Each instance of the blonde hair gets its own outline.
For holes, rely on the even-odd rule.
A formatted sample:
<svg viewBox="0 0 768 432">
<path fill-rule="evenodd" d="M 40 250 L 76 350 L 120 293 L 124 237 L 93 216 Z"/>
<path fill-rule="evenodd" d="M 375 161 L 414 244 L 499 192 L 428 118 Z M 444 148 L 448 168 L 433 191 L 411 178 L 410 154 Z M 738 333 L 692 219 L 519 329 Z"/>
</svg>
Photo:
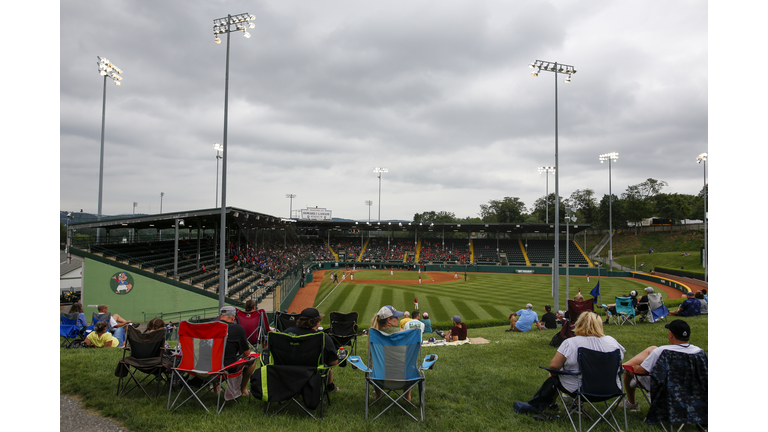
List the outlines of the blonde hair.
<svg viewBox="0 0 768 432">
<path fill-rule="evenodd" d="M 603 328 L 603 324 L 600 316 L 592 312 L 583 312 L 579 317 L 575 325 L 574 332 L 576 336 L 590 336 L 601 337 L 605 336 Z"/>
<path fill-rule="evenodd" d="M 581 294 L 577 294 L 574 298 L 575 301 L 583 301 L 584 299 L 584 298 Z"/>
</svg>

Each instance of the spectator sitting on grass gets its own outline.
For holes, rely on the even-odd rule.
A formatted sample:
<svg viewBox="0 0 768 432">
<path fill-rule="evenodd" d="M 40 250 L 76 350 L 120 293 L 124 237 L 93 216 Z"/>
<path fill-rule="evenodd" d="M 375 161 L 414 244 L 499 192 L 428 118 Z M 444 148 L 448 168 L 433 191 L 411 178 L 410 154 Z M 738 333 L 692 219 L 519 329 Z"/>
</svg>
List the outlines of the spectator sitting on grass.
<svg viewBox="0 0 768 432">
<path fill-rule="evenodd" d="M 86 337 L 85 344 L 90 347 L 94 347 L 98 348 L 109 347 L 115 348 L 122 347 L 125 339 L 119 339 L 117 338 L 107 331 L 107 323 L 104 321 L 98 321 L 94 326 L 94 330 Z M 126 335 L 123 331 L 121 334 Z"/>
<path fill-rule="evenodd" d="M 701 314 L 701 304 L 698 299 L 694 298 L 694 293 L 690 290 L 687 294 L 687 299 L 680 305 L 678 310 L 668 312 L 671 315 L 681 316 L 685 317 L 698 316 Z"/>
<path fill-rule="evenodd" d="M 531 303 L 528 303 L 525 308 L 518 311 L 516 313 L 510 314 L 509 318 L 510 322 L 510 329 L 507 329 L 506 332 L 511 332 L 515 331 L 520 332 L 525 332 L 530 331 L 534 322 L 540 331 L 542 327 L 537 314 L 533 311 L 533 307 Z"/>
<path fill-rule="evenodd" d="M 422 314 L 422 318 L 421 321 L 424 325 L 424 334 L 428 334 L 433 332 L 433 330 L 431 324 L 431 320 L 429 319 L 429 315 L 426 311 Z"/>
<path fill-rule="evenodd" d="M 544 328 L 549 329 L 557 329 L 557 318 L 555 314 L 551 312 L 551 305 L 545 305 L 545 313 L 542 317 L 540 321 L 544 323 Z"/>
<path fill-rule="evenodd" d="M 465 323 L 461 322 L 461 317 L 457 315 L 452 318 L 453 323 L 454 321 L 454 326 L 447 334 L 439 330 L 434 331 L 440 336 L 444 337 L 447 342 L 462 341 L 467 339 L 467 327 Z"/>
<path fill-rule="evenodd" d="M 701 304 L 700 310 L 700 314 L 703 315 L 708 314 L 708 304 L 704 297 L 704 295 L 702 291 L 701 290 L 696 292 L 695 297 Z"/>
<path fill-rule="evenodd" d="M 416 328 L 420 330 L 423 336 L 425 326 L 420 320 L 420 316 L 418 311 L 413 311 L 412 314 L 413 319 L 405 323 L 403 330 L 408 330 Z"/>
<path fill-rule="evenodd" d="M 406 312 L 403 312 L 403 320 L 402 318 L 399 322 L 399 329 L 402 330 L 404 329 L 404 324 L 411 320 L 410 314 L 408 311 L 404 311 Z"/>
</svg>

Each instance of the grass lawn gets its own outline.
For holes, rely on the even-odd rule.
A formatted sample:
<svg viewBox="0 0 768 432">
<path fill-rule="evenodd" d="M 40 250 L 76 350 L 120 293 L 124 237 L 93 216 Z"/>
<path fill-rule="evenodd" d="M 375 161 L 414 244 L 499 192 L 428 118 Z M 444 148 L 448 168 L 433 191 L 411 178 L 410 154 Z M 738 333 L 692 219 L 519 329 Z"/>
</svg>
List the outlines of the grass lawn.
<svg viewBox="0 0 768 432">
<path fill-rule="evenodd" d="M 684 270 L 704 274 L 704 269 L 701 263 L 701 254 L 699 250 L 691 251 L 686 251 L 691 256 L 682 256 L 683 252 L 655 252 L 651 254 L 645 253 L 628 256 L 616 257 L 615 261 L 620 264 L 630 268 L 648 272 L 656 267 L 665 267 L 679 270 L 682 265 Z M 642 267 L 640 263 L 645 263 Z"/>
<path fill-rule="evenodd" d="M 400 285 L 381 283 L 351 283 L 343 282 L 336 286 L 328 276 L 324 277 L 317 295 L 315 305 L 326 316 L 321 326 L 330 326 L 329 313 L 335 311 L 357 311 L 360 315 L 359 324 L 361 328 L 368 327 L 372 318 L 383 305 L 391 305 L 400 311 L 413 311 L 415 297 L 419 299 L 419 312 L 428 312 L 434 329 L 450 329 L 452 316 L 458 315 L 471 327 L 508 324 L 508 315 L 523 308 L 531 302 L 539 316 L 543 315 L 546 303 L 554 306 L 551 294 L 551 276 L 541 275 L 470 273 L 465 283 L 463 276 L 454 281 L 437 284 Z M 600 281 L 601 287 L 600 303 L 614 303 L 614 296 L 625 295 L 633 289 L 640 292 L 648 285 L 639 280 L 601 277 Z M 573 298 L 580 288 L 586 298 L 599 280 L 593 276 L 589 278 L 570 276 L 569 297 Z M 566 308 L 564 299 L 566 288 L 565 276 L 560 276 L 561 308 Z M 418 277 L 418 272 L 404 270 L 399 273 Z M 366 279 L 356 273 L 355 279 Z M 391 276 L 386 272 L 379 279 Z"/>
<path fill-rule="evenodd" d="M 557 350 L 548 344 L 555 331 L 532 331 L 524 334 L 504 332 L 508 327 L 507 316 L 531 301 L 538 313 L 542 313 L 544 304 L 551 303 L 549 276 L 470 274 L 470 279 L 438 284 L 412 285 L 342 283 L 335 289 L 326 275 L 317 297 L 317 303 L 328 296 L 318 308 L 327 315 L 331 311 L 359 311 L 361 327 L 367 327 L 371 318 L 382 305 L 391 304 L 399 310 L 412 310 L 414 297 L 418 297 L 420 310 L 430 312 L 434 328 L 448 328 L 452 316 L 458 314 L 469 324 L 469 337 L 481 337 L 489 340 L 490 344 L 424 348 L 423 354 L 437 354 L 439 359 L 434 370 L 426 371 L 426 421 L 418 424 L 405 415 L 391 410 L 376 422 L 364 420 L 364 374 L 350 367 L 334 368 L 334 380 L 342 391 L 332 394 L 332 405 L 327 408 L 324 421 L 316 422 L 293 409 L 274 417 L 264 416 L 262 402 L 251 399 L 228 404 L 220 415 L 206 413 L 201 407 L 189 404 L 172 413 L 166 411 L 167 395 L 153 403 L 136 391 L 115 401 L 117 380 L 113 372 L 122 353 L 117 349 L 60 349 L 60 392 L 79 396 L 86 406 L 124 423 L 125 427 L 133 431 L 206 431 L 235 430 L 312 431 L 340 429 L 358 431 L 372 431 L 384 428 L 423 431 L 477 431 L 516 430 L 566 431 L 572 429 L 566 418 L 543 423 L 513 412 L 512 405 L 515 400 L 527 401 L 546 378 L 546 373 L 537 366 L 547 366 Z M 641 323 L 636 326 L 606 326 L 606 333 L 615 337 L 627 350 L 625 358 L 630 358 L 649 346 L 667 344 L 667 333 L 662 324 Z M 633 289 L 641 290 L 645 285 L 641 282 L 625 279 L 601 278 L 602 301 L 606 302 Z M 687 319 L 692 328 L 692 343 L 708 352 L 708 316 Z M 628 413 L 630 430 L 659 430 L 642 424 L 648 405 L 641 401 L 641 412 Z M 586 295 L 597 282 L 597 278 L 572 277 L 570 283 L 571 297 L 579 286 Z M 359 339 L 359 354 L 366 360 L 365 337 Z M 560 280 L 561 292 L 565 291 L 565 277 Z M 208 401 L 212 402 L 215 395 L 207 394 Z"/>
<path fill-rule="evenodd" d="M 61 393 L 78 395 L 86 405 L 122 422 L 131 431 L 205 431 L 238 430 L 306 431 L 335 430 L 370 431 L 388 429 L 423 431 L 486 431 L 508 430 L 567 431 L 572 429 L 566 417 L 543 423 L 513 412 L 512 405 L 515 400 L 528 401 L 546 378 L 546 373 L 537 366 L 547 366 L 557 349 L 548 345 L 554 331 L 534 331 L 523 334 L 505 332 L 504 326 L 473 329 L 470 325 L 469 336 L 487 338 L 490 344 L 424 348 L 423 354 L 437 354 L 439 359 L 434 370 L 426 371 L 426 422 L 416 423 L 405 415 L 391 410 L 375 422 L 364 420 L 364 374 L 348 366 L 334 369 L 335 381 L 342 391 L 333 394 L 323 420 L 317 423 L 293 408 L 275 417 L 264 416 L 262 402 L 252 399 L 227 404 L 221 414 L 206 413 L 201 407 L 187 404 L 174 413 L 166 412 L 167 394 L 152 403 L 135 391 L 117 401 L 115 395 L 117 379 L 114 375 L 115 366 L 121 356 L 119 349 L 60 349 L 60 389 Z M 616 338 L 627 350 L 625 358 L 630 358 L 648 346 L 666 344 L 667 332 L 661 324 L 642 323 L 636 326 L 606 326 L 606 333 Z M 692 343 L 708 351 L 708 317 L 687 318 L 692 328 Z M 640 412 L 628 413 L 630 431 L 659 430 L 645 425 L 642 421 L 649 406 L 642 401 Z M 361 338 L 358 354 L 365 358 L 365 338 Z M 208 393 L 204 398 L 213 403 L 214 395 Z M 597 430 L 609 430 L 606 426 Z"/>
</svg>

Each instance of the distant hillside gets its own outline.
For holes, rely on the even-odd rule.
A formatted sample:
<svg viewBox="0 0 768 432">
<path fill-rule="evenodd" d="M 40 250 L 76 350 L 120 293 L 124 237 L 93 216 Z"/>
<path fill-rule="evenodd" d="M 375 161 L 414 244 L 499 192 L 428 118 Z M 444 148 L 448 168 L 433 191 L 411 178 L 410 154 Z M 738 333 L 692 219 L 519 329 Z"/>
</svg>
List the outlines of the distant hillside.
<svg viewBox="0 0 768 432">
<path fill-rule="evenodd" d="M 694 231 L 664 232 L 656 232 L 640 234 L 636 236 L 630 231 L 621 232 L 613 236 L 614 257 L 638 254 L 648 253 L 649 249 L 653 248 L 655 252 L 698 252 L 704 244 L 704 234 L 703 230 L 696 230 Z"/>
</svg>

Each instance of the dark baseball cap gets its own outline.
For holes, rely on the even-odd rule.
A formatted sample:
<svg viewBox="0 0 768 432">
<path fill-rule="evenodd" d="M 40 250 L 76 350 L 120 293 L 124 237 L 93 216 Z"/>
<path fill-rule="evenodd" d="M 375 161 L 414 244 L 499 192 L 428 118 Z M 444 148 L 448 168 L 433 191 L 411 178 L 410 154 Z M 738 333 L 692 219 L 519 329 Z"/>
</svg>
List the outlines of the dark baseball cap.
<svg viewBox="0 0 768 432">
<path fill-rule="evenodd" d="M 324 314 L 320 314 L 318 310 L 316 308 L 310 307 L 309 308 L 305 308 L 300 314 L 300 316 L 310 318 L 312 319 L 326 316 Z"/>
<path fill-rule="evenodd" d="M 690 327 L 685 320 L 677 319 L 669 323 L 664 326 L 672 333 L 675 338 L 681 341 L 688 341 L 691 333 Z"/>
</svg>

